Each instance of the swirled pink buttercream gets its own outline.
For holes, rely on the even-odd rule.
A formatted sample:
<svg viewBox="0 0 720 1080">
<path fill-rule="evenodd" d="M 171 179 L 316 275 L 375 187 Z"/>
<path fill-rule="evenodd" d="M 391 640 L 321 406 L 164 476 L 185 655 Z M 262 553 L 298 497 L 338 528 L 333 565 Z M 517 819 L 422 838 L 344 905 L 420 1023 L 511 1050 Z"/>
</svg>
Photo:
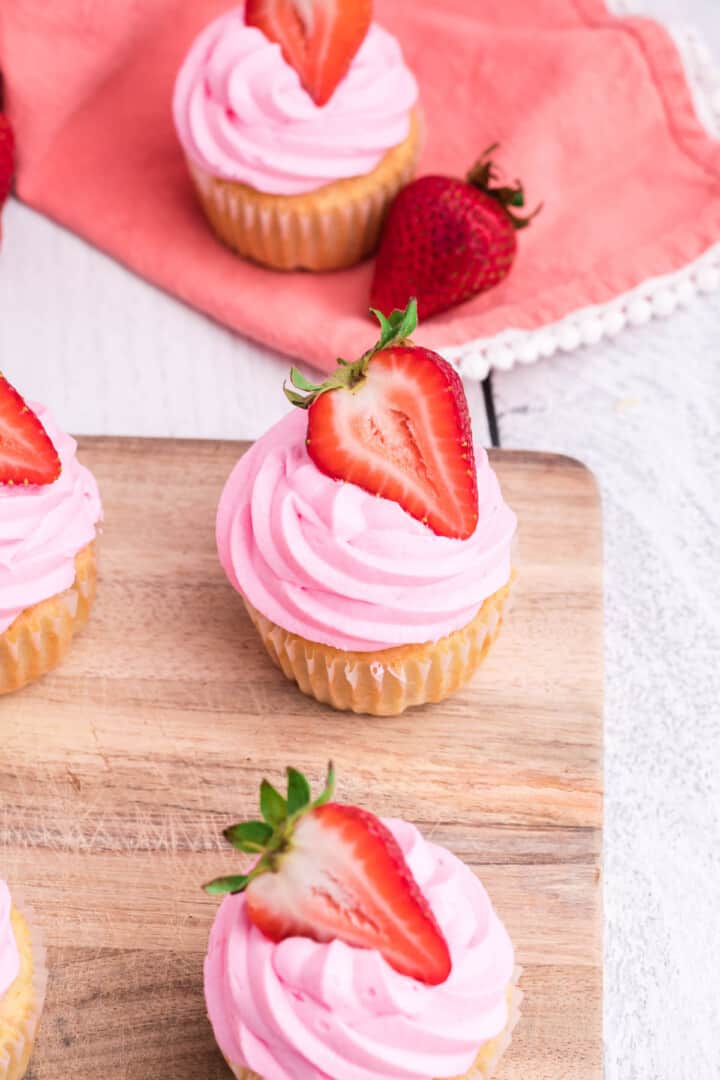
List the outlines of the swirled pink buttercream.
<svg viewBox="0 0 720 1080">
<path fill-rule="evenodd" d="M 0 633 L 4 632 L 24 609 L 64 591 L 72 585 L 75 577 L 75 555 L 95 538 L 97 525 L 102 511 L 96 482 L 88 469 L 80 465 L 76 457 L 76 442 L 58 429 L 48 412 L 38 405 L 32 405 L 34 410 L 44 425 L 61 459 L 62 471 L 55 483 L 43 486 L 0 486 Z"/>
<path fill-rule="evenodd" d="M 242 893 L 224 899 L 213 926 L 205 968 L 205 992 L 209 1016 L 220 1048 L 231 1063 L 245 1066 L 267 1080 L 422 1080 L 462 1075 L 470 1068 L 482 1044 L 500 1034 L 508 1022 L 506 990 L 512 978 L 514 959 L 512 944 L 480 881 L 466 865 L 444 848 L 425 841 L 414 825 L 393 819 L 385 822 L 391 829 L 449 944 L 453 965 L 450 977 L 440 986 L 427 986 L 394 971 L 377 951 L 352 947 L 338 941 L 326 945 L 295 936 L 275 945 L 249 922 Z"/>
<path fill-rule="evenodd" d="M 5 882 L 0 879 L 0 999 L 8 990 L 19 974 L 20 968 L 20 958 L 10 919 L 11 911 L 11 900 L 9 890 Z"/>
<path fill-rule="evenodd" d="M 220 559 L 231 582 L 259 612 L 286 630 L 310 640 L 345 650 L 367 651 L 436 640 L 470 623 L 485 599 L 509 581 L 511 571 L 511 544 L 517 520 L 502 498 L 499 483 L 483 449 L 477 449 L 479 521 L 473 536 L 463 541 L 438 536 L 390 500 L 374 497 L 355 485 L 332 480 L 315 466 L 305 449 L 307 415 L 295 409 L 258 440 L 234 468 L 221 497 L 217 520 L 217 540 Z"/>
<path fill-rule="evenodd" d="M 246 26 L 242 7 L 217 18 L 197 38 L 181 68 L 176 81 L 173 108 L 176 129 L 188 159 L 214 177 L 245 183 L 264 193 L 291 195 L 311 191 L 335 180 L 367 174 L 375 168 L 389 149 L 402 143 L 410 132 L 410 113 L 417 100 L 417 83 L 403 60 L 399 42 L 376 24 L 372 24 L 346 75 L 327 104 L 319 108 L 303 88 L 296 71 L 285 62 L 279 46 L 254 27 Z"/>
</svg>

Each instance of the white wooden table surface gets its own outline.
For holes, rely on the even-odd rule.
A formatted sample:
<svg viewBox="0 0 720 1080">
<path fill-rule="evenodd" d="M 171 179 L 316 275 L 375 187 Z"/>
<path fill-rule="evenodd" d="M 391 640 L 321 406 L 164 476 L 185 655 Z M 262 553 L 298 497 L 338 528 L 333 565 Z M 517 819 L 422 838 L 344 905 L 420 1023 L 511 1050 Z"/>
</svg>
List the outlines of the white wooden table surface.
<svg viewBox="0 0 720 1080">
<path fill-rule="evenodd" d="M 696 299 L 670 319 L 627 332 L 613 341 L 494 377 L 503 445 L 565 452 L 586 462 L 597 474 L 604 500 L 606 570 L 606 1076 L 611 1080 L 711 1080 L 720 1075 L 720 482 L 720 292 Z M 28 395 L 51 404 L 61 422 L 73 432 L 240 438 L 257 436 L 286 409 L 280 387 L 289 362 L 235 336 L 133 276 L 68 233 L 14 202 L 6 206 L 0 272 L 0 366 Z M 720 0 L 639 0 L 633 6 L 661 16 L 694 22 L 720 61 Z M 483 438 L 487 431 L 479 386 L 468 386 L 477 431 Z"/>
</svg>

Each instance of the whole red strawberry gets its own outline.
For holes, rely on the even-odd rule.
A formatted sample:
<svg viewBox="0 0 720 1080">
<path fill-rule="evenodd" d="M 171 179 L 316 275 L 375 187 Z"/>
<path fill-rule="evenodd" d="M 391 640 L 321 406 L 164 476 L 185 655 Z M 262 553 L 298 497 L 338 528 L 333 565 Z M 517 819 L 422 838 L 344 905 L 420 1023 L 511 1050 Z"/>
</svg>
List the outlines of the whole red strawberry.
<svg viewBox="0 0 720 1080">
<path fill-rule="evenodd" d="M 488 149 L 468 175 L 467 181 L 440 176 L 425 176 L 407 185 L 398 195 L 389 211 L 376 261 L 371 293 L 371 305 L 383 311 L 405 306 L 411 295 L 417 298 L 420 317 L 425 318 L 449 308 L 493 287 L 506 277 L 514 261 L 517 246 L 516 231 L 527 226 L 539 209 L 527 218 L 519 217 L 512 208 L 524 206 L 524 192 L 520 182 L 505 187 L 497 182 L 497 172 L 491 157 L 497 146 Z"/>
<path fill-rule="evenodd" d="M 15 145 L 13 133 L 10 123 L 6 116 L 0 112 L 0 209 L 11 191 L 15 163 Z"/>
<path fill-rule="evenodd" d="M 333 802 L 335 772 L 330 764 L 326 789 L 313 802 L 308 780 L 296 770 L 288 767 L 287 797 L 263 780 L 260 797 L 261 820 L 242 822 L 225 830 L 225 836 L 238 850 L 256 855 L 257 861 L 248 874 L 218 878 L 204 887 L 212 895 L 244 892 L 248 918 L 267 937 L 276 942 L 298 935 L 321 943 L 337 940 L 356 947 L 378 950 L 392 968 L 428 985 L 439 985 L 449 977 L 452 964 L 447 942 L 392 833 L 378 818 L 366 810 Z"/>
</svg>

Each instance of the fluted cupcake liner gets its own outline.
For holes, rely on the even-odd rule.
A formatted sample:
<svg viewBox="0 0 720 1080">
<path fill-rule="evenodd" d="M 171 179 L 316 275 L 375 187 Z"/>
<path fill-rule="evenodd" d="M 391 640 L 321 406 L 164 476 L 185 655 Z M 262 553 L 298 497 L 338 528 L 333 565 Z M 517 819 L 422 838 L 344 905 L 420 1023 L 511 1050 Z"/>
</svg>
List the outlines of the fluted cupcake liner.
<svg viewBox="0 0 720 1080">
<path fill-rule="evenodd" d="M 495 1077 L 500 1060 L 512 1041 L 512 1034 L 520 1018 L 520 1008 L 524 996 L 518 985 L 522 971 L 519 967 L 514 970 L 512 979 L 507 991 L 509 1019 L 507 1025 L 497 1037 L 484 1044 L 474 1064 L 468 1072 L 452 1080 L 491 1080 Z M 235 1065 L 226 1058 L 227 1063 L 237 1080 L 265 1080 L 260 1075 L 239 1065 Z"/>
<path fill-rule="evenodd" d="M 34 1043 L 45 998 L 48 976 L 46 964 L 46 955 L 41 935 L 35 924 L 33 912 L 14 891 L 14 900 L 11 916 L 11 921 L 21 958 L 20 974 L 0 1002 L 0 1080 L 22 1080 L 27 1070 Z"/>
<path fill-rule="evenodd" d="M 76 577 L 73 585 L 62 593 L 34 605 L 23 612 L 0 637 L 0 695 L 16 690 L 37 679 L 58 665 L 69 649 L 74 636 L 86 623 L 96 593 L 96 564 L 94 543 L 79 551 L 75 561 Z"/>
<path fill-rule="evenodd" d="M 377 247 L 385 213 L 397 193 L 414 175 L 421 146 L 421 125 L 418 115 L 413 115 L 411 132 L 403 143 L 389 151 L 375 169 L 368 175 L 335 181 L 309 193 L 288 196 L 263 193 L 247 185 L 214 177 L 188 159 L 188 167 L 206 217 L 219 238 L 241 255 L 277 270 L 305 269 L 315 271 L 327 271 L 351 266 L 372 253 Z"/>
<path fill-rule="evenodd" d="M 470 623 L 436 642 L 395 647 L 373 653 L 345 651 L 311 641 L 286 631 L 266 618 L 245 599 L 245 605 L 269 655 L 287 678 L 296 682 L 302 692 L 337 709 L 379 716 L 400 714 L 408 707 L 443 700 L 467 683 L 483 661 L 500 631 L 512 584 L 512 579 L 486 600 Z"/>
</svg>

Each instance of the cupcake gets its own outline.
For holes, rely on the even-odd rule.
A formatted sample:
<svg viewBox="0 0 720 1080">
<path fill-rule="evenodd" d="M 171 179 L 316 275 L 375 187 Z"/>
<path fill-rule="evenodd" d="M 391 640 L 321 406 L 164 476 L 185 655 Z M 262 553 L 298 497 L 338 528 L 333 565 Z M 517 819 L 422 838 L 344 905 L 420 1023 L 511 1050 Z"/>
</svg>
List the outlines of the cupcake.
<svg viewBox="0 0 720 1080">
<path fill-rule="evenodd" d="M 398 40 L 372 21 L 369 1 L 337 6 L 332 16 L 319 0 L 306 0 L 292 17 L 269 16 L 272 7 L 293 7 L 253 0 L 217 19 L 195 41 L 177 76 L 173 105 L 175 125 L 201 205 L 216 235 L 238 253 L 274 269 L 331 270 L 349 266 L 375 251 L 386 209 L 398 191 L 413 176 L 420 148 L 417 83 L 404 62 Z"/>
<path fill-rule="evenodd" d="M 28 916 L 12 905 L 9 889 L 4 881 L 0 880 L 0 1080 L 20 1080 L 26 1073 L 44 1000 L 46 983 L 45 955 L 36 930 L 31 927 Z"/>
<path fill-rule="evenodd" d="M 325 383 L 315 387 L 293 370 L 294 387 L 285 391 L 297 408 L 264 435 L 239 461 L 223 490 L 216 519 L 219 557 L 232 585 L 238 590 L 271 658 L 302 691 L 337 708 L 378 715 L 398 714 L 408 706 L 443 700 L 471 678 L 499 632 L 512 581 L 511 548 L 517 519 L 505 503 L 485 450 L 473 447 L 471 424 L 461 380 L 452 367 L 438 355 L 407 340 L 417 324 L 414 304 L 382 321 L 381 341 L 354 364 L 341 363 Z"/>
<path fill-rule="evenodd" d="M 69 648 L 74 635 L 86 622 L 95 594 L 96 568 L 94 544 L 101 508 L 96 482 L 90 472 L 76 461 L 76 442 L 57 428 L 46 409 L 27 405 L 6 379 L 0 376 L 0 695 L 17 689 L 55 668 Z"/>
<path fill-rule="evenodd" d="M 332 766 L 324 793 L 313 802 L 306 778 L 289 768 L 287 799 L 264 780 L 261 792 L 262 820 L 231 826 L 224 835 L 238 850 L 253 853 L 256 861 L 248 874 L 219 878 L 205 887 L 210 894 L 225 895 L 211 932 L 204 972 L 206 1004 L 216 1040 L 234 1075 L 245 1080 L 438 1080 L 445 1078 L 490 1079 L 518 1018 L 521 997 L 511 941 L 478 877 L 451 852 L 424 839 L 413 825 L 401 820 L 381 820 L 366 810 L 333 802 Z"/>
</svg>

